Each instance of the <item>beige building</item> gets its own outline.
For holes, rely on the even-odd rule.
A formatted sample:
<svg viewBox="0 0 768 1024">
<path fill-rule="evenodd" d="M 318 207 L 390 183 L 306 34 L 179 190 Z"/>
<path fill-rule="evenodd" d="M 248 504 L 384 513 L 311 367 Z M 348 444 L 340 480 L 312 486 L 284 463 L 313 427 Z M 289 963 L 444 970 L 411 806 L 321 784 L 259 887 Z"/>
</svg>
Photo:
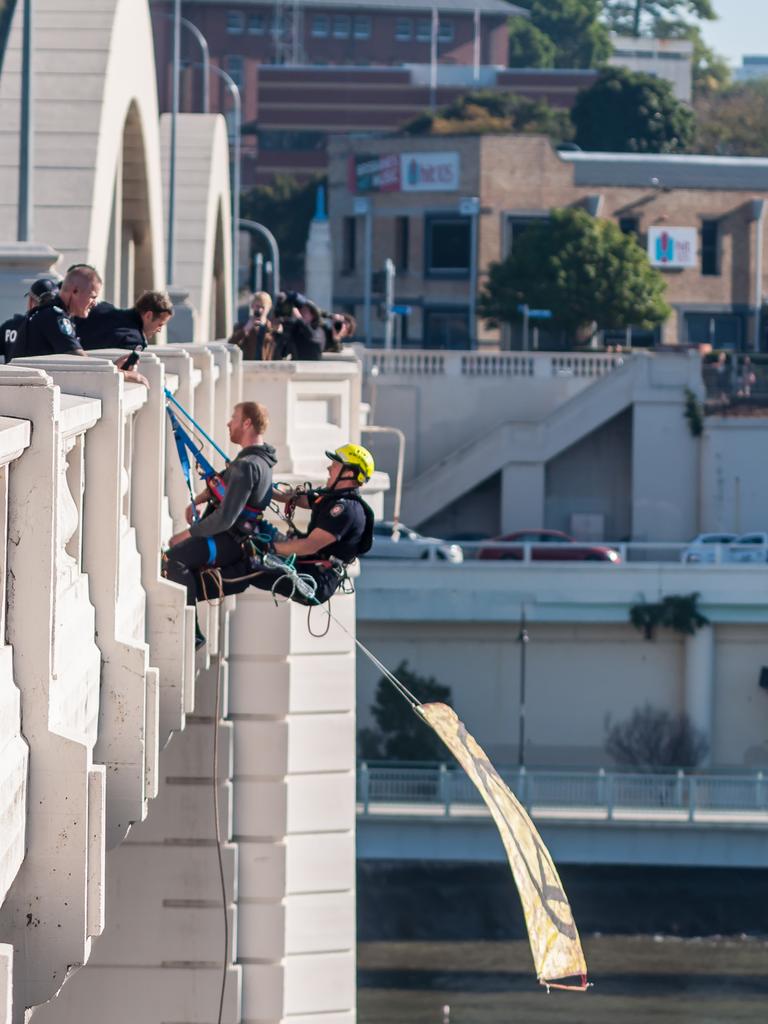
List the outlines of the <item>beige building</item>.
<svg viewBox="0 0 768 1024">
<path fill-rule="evenodd" d="M 633 331 L 632 344 L 708 343 L 738 349 L 763 349 L 763 330 L 754 313 L 763 303 L 766 264 L 763 219 L 768 187 L 768 160 L 720 157 L 608 154 L 555 150 L 547 138 L 536 136 L 488 135 L 412 138 L 407 136 L 336 138 L 330 149 L 330 208 L 334 245 L 334 294 L 336 303 L 354 309 L 364 330 L 366 323 L 365 273 L 368 256 L 373 278 L 367 340 L 380 343 L 384 337 L 384 292 L 381 272 L 388 257 L 395 263 L 396 340 L 413 347 L 468 348 L 478 336 L 479 347 L 522 347 L 522 331 L 490 332 L 473 318 L 473 294 L 483 286 L 489 263 L 503 258 L 528 226 L 548 216 L 553 208 L 580 206 L 635 235 L 665 276 L 672 316 L 658 333 Z M 541 347 L 567 347 L 569 338 L 548 335 L 541 321 Z M 624 332 L 605 341 L 625 342 Z"/>
</svg>

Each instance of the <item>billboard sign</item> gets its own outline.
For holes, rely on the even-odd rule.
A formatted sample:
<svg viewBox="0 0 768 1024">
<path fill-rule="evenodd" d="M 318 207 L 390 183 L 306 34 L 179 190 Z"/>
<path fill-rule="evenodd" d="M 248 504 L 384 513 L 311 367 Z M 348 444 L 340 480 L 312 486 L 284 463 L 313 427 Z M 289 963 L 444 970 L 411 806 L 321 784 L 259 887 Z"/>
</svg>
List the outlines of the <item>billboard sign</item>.
<svg viewBox="0 0 768 1024">
<path fill-rule="evenodd" d="M 408 192 L 421 191 L 457 191 L 459 187 L 459 155 L 456 151 L 439 153 L 423 152 L 401 154 L 401 171 L 402 191 Z"/>
<path fill-rule="evenodd" d="M 698 233 L 696 228 L 684 227 L 651 227 L 648 231 L 648 254 L 650 262 L 653 266 L 664 268 L 692 268 L 697 266 Z"/>
<path fill-rule="evenodd" d="M 351 156 L 348 165 L 350 191 L 356 194 L 378 192 L 438 192 L 457 191 L 459 187 L 459 154 L 455 152 L 386 154 L 365 156 Z"/>
</svg>

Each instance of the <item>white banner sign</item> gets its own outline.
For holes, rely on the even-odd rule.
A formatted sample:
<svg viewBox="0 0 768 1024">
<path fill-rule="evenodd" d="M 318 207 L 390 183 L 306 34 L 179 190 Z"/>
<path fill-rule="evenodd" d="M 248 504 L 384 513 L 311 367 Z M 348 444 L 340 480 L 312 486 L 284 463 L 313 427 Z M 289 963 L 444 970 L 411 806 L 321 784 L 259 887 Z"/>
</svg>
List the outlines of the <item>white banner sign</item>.
<svg viewBox="0 0 768 1024">
<path fill-rule="evenodd" d="M 651 227 L 648 231 L 648 255 L 651 264 L 656 267 L 681 268 L 692 268 L 697 266 L 698 233 L 696 228 L 682 227 Z"/>
<path fill-rule="evenodd" d="M 426 191 L 456 191 L 459 187 L 459 175 L 460 165 L 458 152 L 424 153 L 406 153 L 401 155 L 400 181 L 402 192 Z"/>
</svg>

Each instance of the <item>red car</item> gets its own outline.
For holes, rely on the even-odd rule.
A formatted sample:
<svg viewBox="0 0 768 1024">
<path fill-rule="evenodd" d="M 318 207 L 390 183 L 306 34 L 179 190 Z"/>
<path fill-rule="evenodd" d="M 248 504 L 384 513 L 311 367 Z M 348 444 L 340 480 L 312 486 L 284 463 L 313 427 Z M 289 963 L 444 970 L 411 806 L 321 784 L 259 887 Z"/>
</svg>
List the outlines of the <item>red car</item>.
<svg viewBox="0 0 768 1024">
<path fill-rule="evenodd" d="M 518 543 L 520 547 L 491 548 L 486 547 L 479 549 L 477 558 L 500 560 L 506 559 L 521 560 L 525 557 L 523 544 L 530 544 L 530 559 L 535 560 L 568 561 L 603 561 L 618 564 L 621 560 L 617 552 L 606 546 L 583 544 L 558 530 L 539 530 L 517 531 L 495 539 L 505 543 Z"/>
</svg>

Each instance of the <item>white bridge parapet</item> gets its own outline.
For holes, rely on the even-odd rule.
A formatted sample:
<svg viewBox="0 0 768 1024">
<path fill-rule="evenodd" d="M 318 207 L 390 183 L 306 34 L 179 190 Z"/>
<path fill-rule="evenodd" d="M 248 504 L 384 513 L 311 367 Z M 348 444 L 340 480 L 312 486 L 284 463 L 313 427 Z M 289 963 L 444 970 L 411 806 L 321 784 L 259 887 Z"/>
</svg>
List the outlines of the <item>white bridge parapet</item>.
<svg viewBox="0 0 768 1024">
<path fill-rule="evenodd" d="M 307 634 L 305 609 L 254 591 L 199 610 L 209 645 L 195 656 L 192 609 L 186 609 L 184 590 L 161 576 L 161 547 L 183 525 L 188 498 L 165 410 L 165 386 L 226 452 L 232 452 L 225 423 L 239 399 L 263 401 L 272 417 L 267 437 L 282 455 L 275 479 L 323 481 L 326 449 L 359 438 L 359 365 L 345 357 L 317 364 L 248 364 L 224 342 L 209 345 L 160 346 L 141 356 L 150 388 L 126 382 L 113 366 L 114 352 L 91 353 L 91 358 L 43 357 L 0 368 L 0 614 L 9 646 L 0 647 L 0 899 L 0 1024 L 22 1024 L 31 1007 L 39 1024 L 163 1024 L 168 1021 L 207 1024 L 215 1020 L 224 977 L 224 1024 L 313 1020 L 320 1024 L 352 1024 L 355 1004 L 354 835 L 354 596 L 334 598 L 335 621 L 322 639 Z M 214 734 L 217 748 L 218 838 L 213 818 Z M 217 845 L 221 854 L 225 894 L 219 888 Z M 206 444 L 215 467 L 223 460 Z M 225 952 L 223 911 L 229 927 Z"/>
</svg>

